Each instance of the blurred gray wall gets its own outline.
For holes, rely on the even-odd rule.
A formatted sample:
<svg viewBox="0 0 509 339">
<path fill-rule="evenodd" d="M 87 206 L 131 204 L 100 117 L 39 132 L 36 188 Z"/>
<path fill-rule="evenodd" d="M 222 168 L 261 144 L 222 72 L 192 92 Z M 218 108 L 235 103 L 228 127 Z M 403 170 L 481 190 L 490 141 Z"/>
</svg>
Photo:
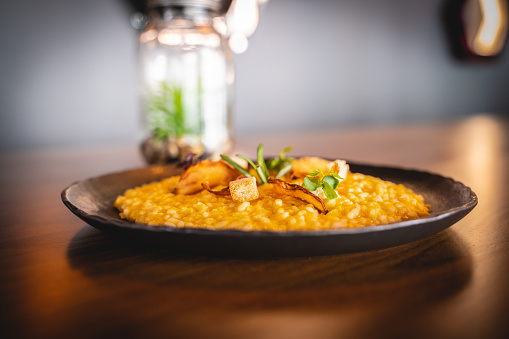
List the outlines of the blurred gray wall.
<svg viewBox="0 0 509 339">
<path fill-rule="evenodd" d="M 386 124 L 447 119 L 479 112 L 505 113 L 509 111 L 509 50 L 492 63 L 464 63 L 452 57 L 441 21 L 442 0 L 271 0 L 262 12 L 259 28 L 251 39 L 248 51 L 236 57 L 236 105 L 235 124 L 238 135 L 278 129 L 293 130 L 331 126 L 346 127 L 357 124 Z M 44 0 L 2 2 L 0 14 L 0 148 L 135 141 L 139 132 L 136 90 L 136 31 L 129 25 L 133 9 L 128 2 L 119 0 Z"/>
</svg>

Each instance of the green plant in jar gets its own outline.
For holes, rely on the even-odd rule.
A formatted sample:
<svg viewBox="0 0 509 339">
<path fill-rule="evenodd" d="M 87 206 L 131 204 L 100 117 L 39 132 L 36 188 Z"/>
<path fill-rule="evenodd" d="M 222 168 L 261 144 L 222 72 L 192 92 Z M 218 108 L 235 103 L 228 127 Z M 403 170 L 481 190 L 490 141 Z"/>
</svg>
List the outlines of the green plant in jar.
<svg viewBox="0 0 509 339">
<path fill-rule="evenodd" d="M 197 80 L 198 85 L 196 89 L 185 89 L 179 86 L 169 84 L 168 82 L 162 81 L 149 93 L 146 104 L 147 118 L 147 124 L 151 135 L 147 138 L 142 146 L 144 156 L 154 163 L 161 163 L 173 160 L 181 160 L 186 155 L 191 152 L 201 155 L 203 148 L 201 144 L 201 138 L 203 130 L 203 119 L 201 109 L 201 100 L 202 94 L 201 81 Z"/>
<path fill-rule="evenodd" d="M 201 104 L 201 86 L 198 86 L 197 93 L 190 98 L 191 103 L 184 102 L 182 87 L 172 86 L 165 82 L 160 82 L 158 89 L 150 93 L 147 105 L 148 115 L 148 123 L 150 127 L 152 135 L 159 140 L 163 140 L 169 137 L 174 137 L 179 138 L 185 135 L 192 135 L 199 136 L 202 131 L 203 120 L 201 116 L 200 108 Z M 194 107 L 190 107 L 193 101 L 195 103 Z"/>
</svg>

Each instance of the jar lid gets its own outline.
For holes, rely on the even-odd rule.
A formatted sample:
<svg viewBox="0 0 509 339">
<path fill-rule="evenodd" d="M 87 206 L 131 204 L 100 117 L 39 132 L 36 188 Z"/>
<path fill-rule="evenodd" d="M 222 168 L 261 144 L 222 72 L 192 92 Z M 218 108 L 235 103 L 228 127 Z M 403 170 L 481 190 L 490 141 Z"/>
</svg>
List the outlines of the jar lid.
<svg viewBox="0 0 509 339">
<path fill-rule="evenodd" d="M 146 0 L 147 8 L 164 7 L 168 6 L 191 7 L 197 7 L 209 9 L 218 12 L 222 14 L 226 13 L 231 4 L 232 0 Z"/>
</svg>

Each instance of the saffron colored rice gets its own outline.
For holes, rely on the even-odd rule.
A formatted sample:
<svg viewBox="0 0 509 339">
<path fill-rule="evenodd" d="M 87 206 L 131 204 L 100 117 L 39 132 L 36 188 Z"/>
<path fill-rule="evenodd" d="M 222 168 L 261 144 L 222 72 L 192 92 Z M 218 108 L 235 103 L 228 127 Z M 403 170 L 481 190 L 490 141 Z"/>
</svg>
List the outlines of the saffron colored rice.
<svg viewBox="0 0 509 339">
<path fill-rule="evenodd" d="M 350 173 L 344 181 L 340 182 L 336 190 L 340 197 L 333 200 L 323 199 L 329 211 L 326 215 L 319 213 L 312 205 L 292 197 L 277 194 L 271 184 L 258 186 L 260 198 L 249 202 L 236 203 L 229 197 L 217 196 L 205 190 L 192 195 L 179 195 L 172 193 L 180 177 L 173 177 L 128 190 L 117 198 L 114 205 L 120 212 L 120 217 L 134 222 L 156 226 L 191 227 L 214 229 L 266 230 L 275 231 L 300 230 L 316 230 L 352 228 L 384 224 L 418 218 L 429 214 L 429 205 L 425 204 L 422 196 L 403 186 L 359 173 Z"/>
</svg>

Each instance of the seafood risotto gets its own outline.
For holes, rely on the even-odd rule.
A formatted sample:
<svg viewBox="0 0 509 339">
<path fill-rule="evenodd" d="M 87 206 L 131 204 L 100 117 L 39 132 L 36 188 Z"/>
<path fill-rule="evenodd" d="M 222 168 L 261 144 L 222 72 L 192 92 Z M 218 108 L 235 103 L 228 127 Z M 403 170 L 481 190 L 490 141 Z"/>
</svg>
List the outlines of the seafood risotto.
<svg viewBox="0 0 509 339">
<path fill-rule="evenodd" d="M 191 227 L 196 228 L 282 231 L 297 230 L 318 230 L 352 228 L 384 224 L 417 218 L 429 215 L 429 208 L 422 196 L 402 185 L 359 173 L 351 173 L 346 162 L 339 160 L 334 161 L 313 157 L 295 159 L 285 157 L 283 153 L 274 161 L 265 163 L 259 150 L 258 164 L 250 163 L 250 170 L 227 157 L 215 162 L 206 160 L 191 166 L 181 175 L 129 189 L 117 198 L 113 205 L 120 211 L 120 217 L 135 222 L 154 226 Z"/>
</svg>

